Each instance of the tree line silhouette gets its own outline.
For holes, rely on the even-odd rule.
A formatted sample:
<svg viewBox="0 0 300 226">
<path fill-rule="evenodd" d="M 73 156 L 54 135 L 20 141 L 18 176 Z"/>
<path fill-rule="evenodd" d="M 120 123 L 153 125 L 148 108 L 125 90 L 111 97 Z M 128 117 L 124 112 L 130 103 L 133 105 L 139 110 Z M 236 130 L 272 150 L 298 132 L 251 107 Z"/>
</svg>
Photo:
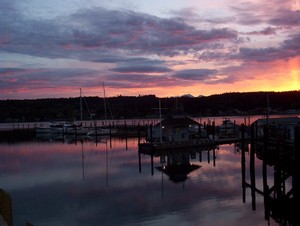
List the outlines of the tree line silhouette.
<svg viewBox="0 0 300 226">
<path fill-rule="evenodd" d="M 106 97 L 105 99 L 98 97 L 55 98 L 39 99 L 9 100 L 0 100 L 0 122 L 27 121 L 40 121 L 63 120 L 80 120 L 82 115 L 83 120 L 100 119 L 147 118 L 158 117 L 159 99 L 160 101 L 163 115 L 168 113 L 177 108 L 181 108 L 188 114 L 193 117 L 200 116 L 240 115 L 263 114 L 267 114 L 267 108 L 269 113 L 279 113 L 294 112 L 298 113 L 300 109 L 300 91 L 288 91 L 284 92 L 261 92 L 227 93 L 208 96 L 191 97 L 187 96 L 158 98 L 154 95 L 136 96 L 126 96 Z"/>
</svg>

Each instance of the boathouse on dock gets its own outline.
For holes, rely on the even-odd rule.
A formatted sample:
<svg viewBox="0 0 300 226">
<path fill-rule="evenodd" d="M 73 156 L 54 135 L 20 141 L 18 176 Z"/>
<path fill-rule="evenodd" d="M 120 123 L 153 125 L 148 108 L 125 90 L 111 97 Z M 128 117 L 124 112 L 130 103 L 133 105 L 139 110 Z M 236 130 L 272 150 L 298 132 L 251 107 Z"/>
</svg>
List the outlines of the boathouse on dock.
<svg viewBox="0 0 300 226">
<path fill-rule="evenodd" d="M 152 132 L 151 130 L 151 126 L 148 130 L 148 140 L 152 139 L 153 142 L 169 142 L 188 141 L 199 137 L 204 134 L 204 130 L 199 123 L 187 116 L 185 112 L 181 110 L 176 110 L 171 113 L 158 123 L 152 127 Z"/>
</svg>

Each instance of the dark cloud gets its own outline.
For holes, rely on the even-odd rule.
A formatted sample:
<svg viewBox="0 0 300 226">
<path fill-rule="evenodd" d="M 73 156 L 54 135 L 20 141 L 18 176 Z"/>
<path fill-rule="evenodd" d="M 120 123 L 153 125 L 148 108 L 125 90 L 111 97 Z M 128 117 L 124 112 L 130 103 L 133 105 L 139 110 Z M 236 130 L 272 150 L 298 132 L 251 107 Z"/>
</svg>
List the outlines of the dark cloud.
<svg viewBox="0 0 300 226">
<path fill-rule="evenodd" d="M 107 83 L 110 87 L 121 88 L 136 88 L 157 87 L 167 87 L 171 86 L 178 85 L 178 83 L 176 79 L 169 76 L 161 75 L 160 76 L 148 74 L 140 74 L 136 73 L 130 74 L 132 73 L 128 73 L 124 74 L 114 74 L 109 76 L 109 80 Z"/>
<path fill-rule="evenodd" d="M 85 22 L 86 31 L 79 30 L 76 26 L 72 28 L 75 38 L 74 43 L 76 46 L 100 48 L 114 48 L 124 49 L 130 52 L 137 53 L 154 53 L 154 54 L 171 56 L 180 54 L 190 50 L 195 50 L 202 49 L 205 43 L 223 40 L 233 40 L 237 38 L 237 32 L 228 28 L 205 30 L 198 30 L 194 27 L 188 25 L 181 20 L 171 19 L 164 19 L 145 14 L 137 13 L 130 11 L 125 12 L 117 11 L 110 11 L 100 8 L 92 10 L 84 10 L 73 15 L 71 18 L 79 23 Z"/>
<path fill-rule="evenodd" d="M 281 26 L 299 26 L 300 22 L 300 10 L 292 10 L 287 9 L 283 10 L 278 10 L 276 14 L 272 17 L 270 18 L 269 23 L 274 25 Z"/>
<path fill-rule="evenodd" d="M 236 13 L 236 22 L 245 25 L 251 25 L 268 24 L 276 26 L 299 26 L 300 22 L 300 10 L 293 10 L 292 7 L 295 1 L 289 0 L 284 1 L 278 0 L 273 0 L 272 2 L 268 2 L 262 1 L 254 3 L 248 2 L 236 3 L 232 8 Z"/>
<path fill-rule="evenodd" d="M 81 85 L 88 86 L 95 85 L 94 81 L 100 78 L 96 71 L 87 69 L 29 69 L 7 68 L 0 68 L 0 87 L 4 89 L 15 89 L 13 90 L 21 89 L 25 87 L 28 89 L 55 88 L 61 88 L 66 86 L 77 87 Z M 85 77 L 85 79 L 81 78 Z"/>
<path fill-rule="evenodd" d="M 116 68 L 112 69 L 112 71 L 124 73 L 162 73 L 171 72 L 172 70 L 166 66 L 165 67 L 166 62 L 161 60 L 152 60 L 144 58 L 130 58 L 126 61 L 120 63 Z"/>
<path fill-rule="evenodd" d="M 281 29 L 283 28 L 268 27 L 264 29 L 259 31 L 243 32 L 242 33 L 242 34 L 253 35 L 275 35 L 277 30 Z"/>
<path fill-rule="evenodd" d="M 176 72 L 173 76 L 173 77 L 178 78 L 185 80 L 198 80 L 203 81 L 201 80 L 212 79 L 210 78 L 218 74 L 218 70 L 206 69 L 189 69 L 187 70 L 183 70 Z"/>
<path fill-rule="evenodd" d="M 184 53 L 188 51 L 202 49 L 204 44 L 211 42 L 233 40 L 237 38 L 237 32 L 233 30 L 226 28 L 206 30 L 199 30 L 179 20 L 171 19 L 164 19 L 146 14 L 137 13 L 130 11 L 125 12 L 121 11 L 108 10 L 100 8 L 82 10 L 73 14 L 69 17 L 59 18 L 55 21 L 51 20 L 39 20 L 27 19 L 20 14 L 16 17 L 12 18 L 13 15 L 4 15 L 9 18 L 0 21 L 0 26 L 2 29 L 2 34 L 0 38 L 0 43 L 2 50 L 9 52 L 21 53 L 30 55 L 54 58 L 63 57 L 81 59 L 85 56 L 87 51 L 90 55 L 88 59 L 97 61 L 104 52 L 114 51 L 118 49 L 133 53 L 147 54 L 148 53 L 171 56 Z"/>
<path fill-rule="evenodd" d="M 0 78 L 5 76 L 9 76 L 9 75 L 18 73 L 22 72 L 26 72 L 27 70 L 28 69 L 14 68 L 0 68 Z"/>
<path fill-rule="evenodd" d="M 289 39 L 285 40 L 279 47 L 259 48 L 240 48 L 239 53 L 234 57 L 241 59 L 245 61 L 252 61 L 263 62 L 281 60 L 286 60 L 290 58 L 295 57 L 300 55 L 300 47 L 299 43 L 300 39 L 300 35 L 297 35 L 293 36 Z"/>
<path fill-rule="evenodd" d="M 114 69 L 113 70 L 113 71 L 125 73 L 159 73 L 168 72 L 172 71 L 172 70 L 166 67 L 162 67 L 146 65 L 129 65 L 127 66 L 121 66 Z"/>
</svg>

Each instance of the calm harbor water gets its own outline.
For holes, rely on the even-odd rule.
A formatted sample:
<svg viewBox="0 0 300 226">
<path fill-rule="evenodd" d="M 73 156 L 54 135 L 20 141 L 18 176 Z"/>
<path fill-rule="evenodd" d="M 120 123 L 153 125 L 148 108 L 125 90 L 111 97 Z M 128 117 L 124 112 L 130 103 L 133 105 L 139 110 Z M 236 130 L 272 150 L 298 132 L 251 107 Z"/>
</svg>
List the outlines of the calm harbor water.
<svg viewBox="0 0 300 226">
<path fill-rule="evenodd" d="M 24 142 L 0 142 L 0 187 L 8 192 L 12 196 L 13 212 L 13 221 L 15 226 L 22 226 L 29 222 L 37 226 L 69 226 L 130 225 L 213 225 L 250 225 L 280 225 L 271 218 L 269 222 L 265 219 L 264 210 L 264 201 L 261 195 L 256 195 L 256 210 L 252 210 L 251 193 L 250 189 L 246 190 L 246 201 L 243 202 L 241 155 L 235 144 L 220 145 L 215 151 L 215 161 L 213 161 L 212 152 L 203 152 L 201 162 L 199 156 L 191 157 L 190 162 L 200 167 L 189 173 L 186 180 L 177 183 L 171 180 L 169 176 L 154 168 L 154 174 L 151 173 L 151 158 L 147 155 L 141 155 L 141 170 L 139 169 L 138 142 L 137 138 L 123 139 L 119 138 L 95 140 L 84 138 L 76 140 L 72 139 L 60 139 L 43 137 Z M 257 158 L 256 163 L 256 186 L 262 189 L 262 162 Z M 249 169 L 249 154 L 246 153 L 246 180 L 250 182 Z M 154 160 L 154 167 L 162 167 L 161 159 L 157 156 Z"/>
</svg>

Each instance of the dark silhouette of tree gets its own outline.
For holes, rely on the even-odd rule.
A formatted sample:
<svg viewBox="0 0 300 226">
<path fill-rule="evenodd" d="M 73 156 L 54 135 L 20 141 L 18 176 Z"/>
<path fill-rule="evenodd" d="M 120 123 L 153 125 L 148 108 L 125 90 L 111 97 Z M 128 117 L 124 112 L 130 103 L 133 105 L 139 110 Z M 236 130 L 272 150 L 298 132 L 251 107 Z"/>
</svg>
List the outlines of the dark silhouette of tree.
<svg viewBox="0 0 300 226">
<path fill-rule="evenodd" d="M 159 113 L 158 108 L 158 100 L 160 99 L 162 110 L 162 114 L 164 115 L 177 108 L 182 109 L 191 116 L 208 116 L 252 114 L 265 114 L 269 102 L 269 107 L 270 113 L 283 113 L 289 110 L 300 111 L 300 91 L 288 91 L 286 92 L 263 92 L 227 93 L 208 96 L 195 97 L 193 98 L 187 96 L 177 97 L 158 98 L 154 95 L 136 96 L 124 96 L 108 97 L 105 99 L 106 105 L 107 119 L 138 118 L 149 118 L 158 117 Z M 0 122 L 26 121 L 40 121 L 63 120 L 80 120 L 80 100 L 77 96 L 76 98 L 57 98 L 18 100 L 0 100 Z M 105 119 L 104 99 L 97 97 L 84 97 L 82 101 L 83 107 L 82 111 L 84 120 L 90 120 L 92 115 L 97 119 Z"/>
</svg>

